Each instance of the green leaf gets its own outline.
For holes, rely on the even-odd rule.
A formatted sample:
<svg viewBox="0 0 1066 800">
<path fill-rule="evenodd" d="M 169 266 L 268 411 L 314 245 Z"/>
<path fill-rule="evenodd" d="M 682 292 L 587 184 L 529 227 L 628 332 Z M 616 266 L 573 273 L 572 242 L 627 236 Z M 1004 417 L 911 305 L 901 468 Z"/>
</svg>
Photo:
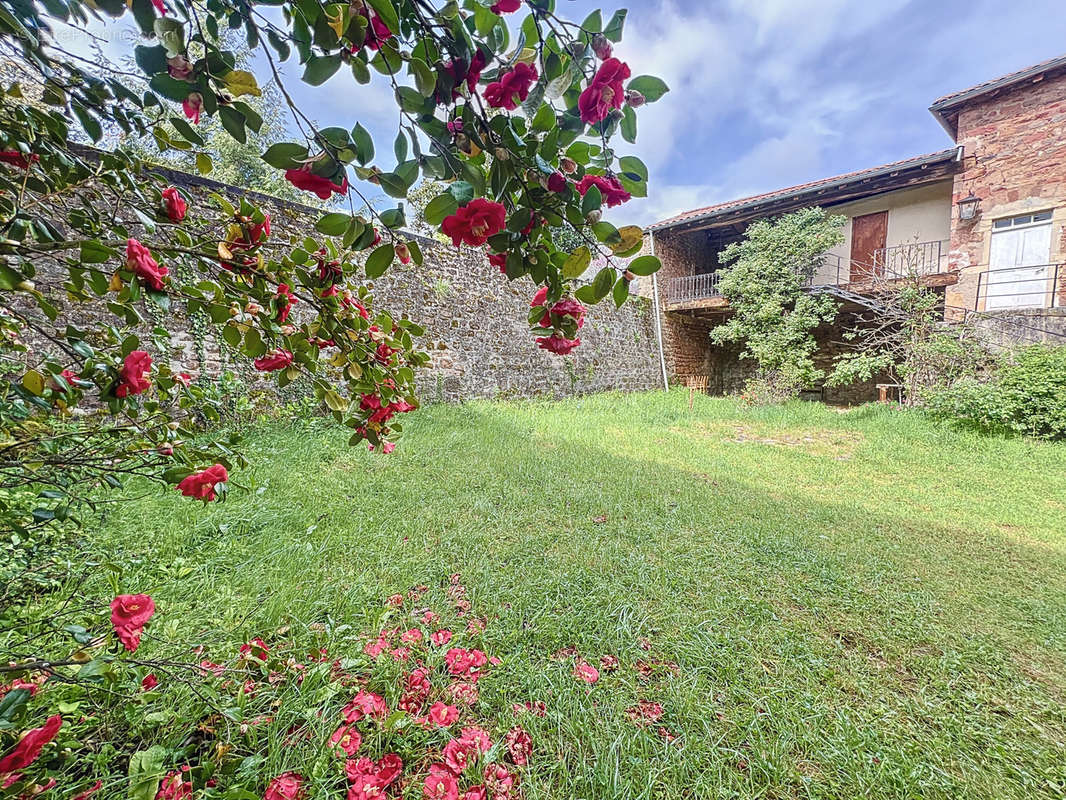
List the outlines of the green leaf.
<svg viewBox="0 0 1066 800">
<path fill-rule="evenodd" d="M 592 285 L 596 298 L 596 302 L 604 298 L 611 290 L 614 284 L 616 276 L 615 270 L 609 266 L 601 269 L 597 274 L 593 281 Z"/>
<path fill-rule="evenodd" d="M 654 256 L 647 255 L 636 258 L 628 264 L 627 269 L 635 275 L 644 276 L 651 275 L 659 270 L 661 266 L 660 260 Z"/>
<path fill-rule="evenodd" d="M 636 144 L 636 113 L 631 106 L 627 103 L 626 107 L 621 112 L 621 137 L 631 144 Z"/>
<path fill-rule="evenodd" d="M 306 147 L 296 143 L 282 142 L 271 145 L 261 157 L 266 163 L 278 169 L 288 169 L 299 168 L 308 156 L 308 151 Z"/>
<path fill-rule="evenodd" d="M 669 91 L 667 84 L 659 78 L 645 75 L 636 77 L 628 84 L 627 89 L 640 92 L 649 103 L 657 101 Z"/>
<path fill-rule="evenodd" d="M 448 186 L 448 191 L 456 200 L 459 205 L 464 205 L 472 201 L 475 196 L 475 191 L 474 187 L 470 182 L 464 181 L 455 181 Z"/>
<path fill-rule="evenodd" d="M 406 137 L 401 129 L 394 142 L 394 154 L 398 163 L 406 161 L 408 150 L 408 145 Z"/>
<path fill-rule="evenodd" d="M 435 197 L 427 204 L 423 212 L 423 216 L 426 222 L 431 225 L 437 226 L 447 217 L 455 213 L 458 208 L 458 202 L 452 194 L 446 192 Z"/>
<path fill-rule="evenodd" d="M 209 155 L 201 152 L 196 154 L 196 166 L 198 171 L 201 175 L 205 175 L 211 172 L 213 168 L 213 164 Z"/>
<path fill-rule="evenodd" d="M 397 33 L 400 31 L 400 26 L 398 14 L 394 5 L 390 0 L 368 0 L 369 4 L 377 13 L 381 20 L 392 32 Z"/>
<path fill-rule="evenodd" d="M 101 263 L 105 262 L 111 258 L 119 255 L 115 249 L 108 247 L 96 240 L 83 242 L 80 247 L 80 261 L 87 264 L 94 263 Z"/>
<path fill-rule="evenodd" d="M 331 55 L 323 56 L 312 56 L 307 62 L 302 78 L 305 83 L 314 86 L 318 86 L 324 83 L 337 72 L 342 62 L 339 53 Z"/>
<path fill-rule="evenodd" d="M 154 745 L 146 750 L 135 752 L 130 758 L 128 773 L 130 780 L 128 795 L 128 800 L 153 800 L 158 791 L 160 781 L 163 776 L 163 766 L 166 756 L 166 749 L 160 745 Z"/>
<path fill-rule="evenodd" d="M 600 209 L 602 204 L 602 195 L 601 190 L 595 185 L 589 187 L 582 200 L 581 207 L 582 214 L 586 216 L 593 211 Z"/>
<path fill-rule="evenodd" d="M 617 308 L 621 308 L 625 303 L 629 296 L 630 282 L 626 280 L 623 276 L 617 280 L 612 291 L 612 298 Z"/>
<path fill-rule="evenodd" d="M 102 127 L 99 121 L 78 103 L 72 103 L 71 108 L 87 135 L 92 139 L 94 143 L 99 141 L 102 137 Z"/>
<path fill-rule="evenodd" d="M 591 262 L 591 250 L 586 246 L 580 246 L 569 255 L 563 265 L 562 270 L 563 277 L 570 279 L 580 277 L 586 270 Z"/>
<path fill-rule="evenodd" d="M 227 106 L 220 106 L 218 110 L 220 119 L 223 126 L 237 142 L 242 144 L 246 143 L 247 137 L 245 126 L 245 118 L 238 111 L 231 107 Z"/>
<path fill-rule="evenodd" d="M 649 173 L 647 167 L 639 158 L 632 156 L 625 156 L 620 159 L 620 166 L 623 173 L 626 173 L 630 180 L 646 182 L 649 178 Z"/>
<path fill-rule="evenodd" d="M 402 204 L 394 209 L 388 209 L 382 212 L 378 215 L 383 225 L 390 229 L 394 229 L 402 227 L 406 222 Z"/>
<path fill-rule="evenodd" d="M 627 14 L 627 9 L 618 9 L 607 24 L 603 31 L 604 36 L 609 40 L 616 43 L 621 41 L 624 26 Z"/>
<path fill-rule="evenodd" d="M 378 183 L 388 196 L 401 199 L 406 197 L 408 189 L 407 183 L 398 175 L 394 173 L 382 173 L 377 176 Z"/>
<path fill-rule="evenodd" d="M 373 251 L 366 261 L 365 271 L 368 278 L 375 279 L 381 276 L 393 262 L 395 254 L 394 246 L 390 243 L 382 245 Z"/>
<path fill-rule="evenodd" d="M 351 131 L 351 138 L 356 150 L 356 157 L 360 164 L 364 166 L 371 162 L 374 158 L 375 150 L 372 137 L 366 129 L 358 122 Z"/>
<path fill-rule="evenodd" d="M 426 63 L 420 59 L 414 58 L 409 63 L 409 69 L 415 80 L 415 84 L 418 91 L 425 97 L 429 97 L 433 95 L 436 87 L 436 77 L 434 73 Z"/>
<path fill-rule="evenodd" d="M 22 688 L 11 690 L 0 699 L 0 724 L 0 728 L 4 727 L 4 724 L 11 722 L 15 716 L 26 704 L 31 696 L 31 692 L 27 689 Z"/>
<path fill-rule="evenodd" d="M 344 233 L 348 227 L 352 219 L 350 215 L 343 213 L 334 212 L 323 215 L 315 224 L 315 229 L 319 232 L 329 236 L 338 236 Z"/>
<path fill-rule="evenodd" d="M 150 47 L 141 45 L 134 48 L 134 53 L 135 61 L 142 71 L 150 76 L 167 71 L 167 58 L 165 48 L 161 46 L 156 46 Z"/>
</svg>

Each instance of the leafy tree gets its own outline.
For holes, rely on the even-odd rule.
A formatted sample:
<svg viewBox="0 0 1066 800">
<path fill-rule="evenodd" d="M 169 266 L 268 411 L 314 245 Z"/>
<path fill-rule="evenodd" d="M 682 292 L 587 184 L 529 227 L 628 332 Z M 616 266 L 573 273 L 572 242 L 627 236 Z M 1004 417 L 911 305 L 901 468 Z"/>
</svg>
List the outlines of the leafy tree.
<svg viewBox="0 0 1066 800">
<path fill-rule="evenodd" d="M 286 642 L 282 661 L 251 641 L 234 665 L 189 662 L 177 621 L 150 623 L 156 608 L 135 573 L 114 576 L 109 629 L 104 598 L 82 595 L 77 579 L 62 609 L 36 603 L 34 587 L 62 576 L 39 562 L 45 533 L 75 524 L 107 491 L 137 479 L 153 480 L 203 502 L 224 500 L 233 472 L 247 463 L 237 441 L 209 427 L 220 412 L 207 390 L 166 357 L 168 313 L 176 304 L 210 319 L 218 335 L 280 387 L 304 379 L 351 439 L 388 453 L 400 435 L 402 414 L 416 407 L 415 372 L 428 358 L 417 348 L 418 324 L 377 307 L 366 286 L 398 261 L 422 265 L 421 249 L 404 235 L 404 201 L 421 178 L 446 186 L 425 204 L 424 219 L 459 246 L 483 248 L 512 281 L 530 279 L 530 334 L 540 348 L 562 355 L 577 347 L 586 307 L 608 297 L 624 303 L 632 276 L 657 270 L 657 260 L 642 256 L 624 268 L 615 261 L 639 251 L 642 231 L 608 223 L 606 210 L 646 193 L 647 170 L 637 158 L 619 154 L 617 139 L 635 141 L 638 108 L 668 91 L 661 79 L 638 75 L 609 53 L 624 31 L 625 12 L 592 14 L 579 25 L 557 16 L 553 0 L 355 0 L 351 3 L 281 0 L 194 3 L 189 0 L 0 0 L 0 53 L 35 71 L 41 94 L 28 103 L 18 86 L 6 87 L 0 106 L 0 526 L 15 534 L 17 575 L 0 611 L 1 674 L 8 675 L 0 705 L 0 782 L 10 794 L 37 794 L 57 779 L 88 792 L 127 783 L 130 798 L 207 796 L 259 797 L 269 776 L 258 776 L 253 752 L 230 743 L 244 731 L 244 708 L 280 709 L 287 730 L 308 730 L 316 745 L 296 751 L 324 794 L 343 790 L 344 776 L 320 757 L 351 738 L 316 739 L 320 707 L 290 707 L 267 679 L 297 664 L 306 669 L 306 697 L 333 698 L 344 681 L 321 656 L 322 641 Z M 71 144 L 81 134 L 98 143 L 110 129 L 221 163 L 236 152 L 234 179 L 263 181 L 241 148 L 270 129 L 255 103 L 267 81 L 273 80 L 299 138 L 267 146 L 261 160 L 305 195 L 370 209 L 365 215 L 338 210 L 323 214 L 306 237 L 283 238 L 256 203 L 189 196 L 167 184 L 127 148 L 95 155 Z M 392 149 L 379 148 L 362 125 L 320 128 L 294 103 L 276 65 L 291 60 L 302 66 L 302 81 L 315 88 L 336 74 L 350 75 L 352 91 L 376 78 L 387 82 L 397 102 L 399 126 Z M 140 76 L 66 52 L 57 30 L 130 16 L 146 39 L 132 53 Z M 144 723 L 133 699 L 153 690 L 156 671 L 180 688 L 179 713 Z M 375 718 L 375 749 L 395 740 L 408 717 L 379 719 L 377 700 L 364 696 L 345 719 Z M 346 776 L 379 796 L 403 768 L 386 755 Z M 440 672 L 476 682 L 485 654 L 461 650 Z M 305 774 L 274 775 L 266 796 L 291 800 L 304 794 Z M 495 797 L 505 796 L 514 778 L 499 765 L 486 765 L 485 780 Z M 581 233 L 581 246 L 561 251 L 551 232 L 564 226 Z M 370 203 L 354 180 L 370 181 L 390 198 L 385 205 Z M 590 283 L 575 285 L 595 256 L 605 264 Z M 219 44 L 227 27 L 254 57 Z M 515 39 L 504 17 L 525 9 Z M 167 729 L 172 746 L 141 746 Z M 426 752 L 410 752 L 413 769 L 421 769 Z M 69 562 L 99 564 L 103 553 Z"/>
<path fill-rule="evenodd" d="M 720 344 L 730 342 L 742 344 L 741 357 L 757 362 L 757 375 L 750 387 L 777 399 L 795 396 L 804 387 L 821 379 L 824 373 L 814 365 L 813 356 L 817 349 L 813 331 L 820 323 L 834 320 L 838 306 L 834 298 L 805 291 L 828 250 L 843 241 L 842 228 L 846 221 L 845 217 L 828 215 L 821 208 L 809 208 L 772 220 L 760 220 L 749 226 L 743 241 L 730 245 L 720 254 L 721 262 L 732 265 L 724 270 L 720 282 L 720 291 L 729 301 L 733 313 L 725 323 L 714 328 L 710 334 L 713 342 Z"/>
</svg>

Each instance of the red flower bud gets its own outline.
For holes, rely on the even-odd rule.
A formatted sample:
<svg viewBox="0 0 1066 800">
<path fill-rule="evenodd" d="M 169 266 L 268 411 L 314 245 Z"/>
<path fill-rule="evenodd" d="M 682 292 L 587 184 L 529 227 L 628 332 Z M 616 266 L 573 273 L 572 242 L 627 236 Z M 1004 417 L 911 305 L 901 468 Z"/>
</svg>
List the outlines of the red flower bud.
<svg viewBox="0 0 1066 800">
<path fill-rule="evenodd" d="M 603 34 L 598 34 L 592 38 L 592 48 L 596 56 L 601 60 L 605 60 L 611 57 L 613 50 L 611 43 Z"/>
<path fill-rule="evenodd" d="M 645 104 L 646 100 L 645 96 L 637 90 L 629 89 L 626 93 L 625 97 L 627 102 L 631 107 L 636 108 Z"/>
</svg>

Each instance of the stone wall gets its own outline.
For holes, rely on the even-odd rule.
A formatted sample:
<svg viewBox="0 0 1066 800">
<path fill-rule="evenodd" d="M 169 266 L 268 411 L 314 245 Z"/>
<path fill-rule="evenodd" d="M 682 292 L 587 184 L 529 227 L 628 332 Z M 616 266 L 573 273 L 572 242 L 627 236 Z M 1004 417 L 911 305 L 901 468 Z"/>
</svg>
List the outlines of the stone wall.
<svg viewBox="0 0 1066 800">
<path fill-rule="evenodd" d="M 527 316 L 535 286 L 527 279 L 510 282 L 488 263 L 481 250 L 464 247 L 462 251 L 427 237 L 408 235 L 418 241 L 425 257 L 423 267 L 394 265 L 381 279 L 367 284 L 373 291 L 375 309 L 387 310 L 394 318 L 408 317 L 426 329 L 417 346 L 431 354 L 431 362 L 416 376 L 422 402 L 453 402 L 480 397 L 561 396 L 607 390 L 642 390 L 662 385 L 650 299 L 635 297 L 620 310 L 608 299 L 590 309 L 580 336 L 582 343 L 569 357 L 554 356 L 538 349 L 528 329 Z M 205 320 L 190 320 L 178 302 L 165 314 L 150 302 L 141 302 L 142 314 L 154 324 L 162 324 L 170 333 L 168 358 L 175 370 L 214 378 L 230 370 L 257 387 L 275 391 L 273 381 L 254 371 L 243 357 L 237 358 L 214 336 Z M 249 192 L 245 193 L 272 216 L 272 241 L 298 241 L 310 231 L 323 210 Z M 152 170 L 199 197 L 215 191 L 238 199 L 239 189 L 204 178 L 160 167 Z M 108 316 L 101 303 L 65 307 L 61 322 Z M 281 393 L 286 399 L 299 391 L 297 384 Z M 142 345 L 152 351 L 148 335 L 141 335 Z M 195 279 L 178 274 L 175 279 Z"/>
<path fill-rule="evenodd" d="M 979 273 L 988 268 L 993 220 L 1039 211 L 1053 210 L 1053 230 L 1050 263 L 1066 262 L 1066 76 L 1060 75 L 1032 84 L 1023 84 L 1003 93 L 973 103 L 959 113 L 957 142 L 965 147 L 965 167 L 955 176 L 953 203 L 972 193 L 981 198 L 980 215 L 973 221 L 960 220 L 956 209 L 953 216 L 950 265 L 962 272 L 959 285 L 948 290 L 947 305 L 975 309 Z M 1066 303 L 1066 287 L 1060 287 L 1060 302 Z"/>
</svg>

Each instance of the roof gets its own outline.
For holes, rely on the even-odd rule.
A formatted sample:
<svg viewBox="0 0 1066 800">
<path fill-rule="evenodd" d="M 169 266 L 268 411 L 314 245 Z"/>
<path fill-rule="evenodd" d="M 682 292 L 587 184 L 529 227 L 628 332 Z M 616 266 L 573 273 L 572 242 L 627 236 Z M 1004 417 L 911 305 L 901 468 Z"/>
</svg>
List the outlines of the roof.
<svg viewBox="0 0 1066 800">
<path fill-rule="evenodd" d="M 766 214 L 776 210 L 766 207 L 794 204 L 810 195 L 814 197 L 836 189 L 842 190 L 853 184 L 867 182 L 879 178 L 893 178 L 904 173 L 925 170 L 932 166 L 954 163 L 961 158 L 961 147 L 953 147 L 948 149 L 863 170 L 848 173 L 762 194 L 696 209 L 653 224 L 648 227 L 649 231 L 662 230 L 697 223 L 706 223 L 741 218 L 744 213 L 766 209 Z M 880 191 L 890 191 L 892 187 L 885 187 Z"/>
<path fill-rule="evenodd" d="M 1050 72 L 1066 68 L 1066 55 L 1062 55 L 1012 73 L 984 82 L 963 90 L 946 95 L 934 101 L 929 109 L 954 140 L 957 133 L 957 113 L 964 105 L 1000 91 L 1027 83 L 1040 81 Z"/>
</svg>

